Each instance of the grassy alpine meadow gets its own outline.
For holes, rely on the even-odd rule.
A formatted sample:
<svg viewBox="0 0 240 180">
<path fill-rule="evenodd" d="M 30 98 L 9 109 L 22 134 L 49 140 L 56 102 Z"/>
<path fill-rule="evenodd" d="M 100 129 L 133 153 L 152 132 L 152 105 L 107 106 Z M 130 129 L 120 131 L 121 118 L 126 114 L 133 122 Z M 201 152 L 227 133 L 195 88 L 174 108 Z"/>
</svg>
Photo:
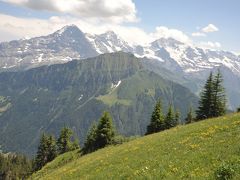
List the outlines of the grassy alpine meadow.
<svg viewBox="0 0 240 180">
<path fill-rule="evenodd" d="M 64 154 L 58 157 L 53 162 L 49 163 L 41 170 L 33 175 L 30 179 L 55 179 L 53 180 L 62 179 L 214 179 L 226 177 L 234 179 L 240 179 L 240 113 L 232 114 L 217 118 L 194 123 L 183 126 L 179 126 L 175 128 L 151 135 L 145 136 L 120 145 L 108 147 L 82 157 L 79 152 L 75 151 Z"/>
</svg>

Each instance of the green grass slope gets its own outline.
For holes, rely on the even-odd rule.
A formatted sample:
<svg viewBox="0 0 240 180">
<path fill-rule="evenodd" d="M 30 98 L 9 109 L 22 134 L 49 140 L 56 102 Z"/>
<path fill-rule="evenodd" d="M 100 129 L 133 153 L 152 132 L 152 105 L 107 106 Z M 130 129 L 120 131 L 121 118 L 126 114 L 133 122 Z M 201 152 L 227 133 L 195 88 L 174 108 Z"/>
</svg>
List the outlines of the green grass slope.
<svg viewBox="0 0 240 180">
<path fill-rule="evenodd" d="M 106 148 L 85 156 L 80 157 L 79 153 L 75 152 L 67 153 L 57 158 L 46 166 L 40 171 L 32 176 L 32 179 L 121 179 L 214 179 L 214 172 L 224 164 L 230 166 L 234 172 L 234 179 L 240 179 L 240 114 L 232 114 L 222 117 L 208 120 L 184 126 L 180 126 L 170 130 L 136 139 L 125 144 Z"/>
</svg>

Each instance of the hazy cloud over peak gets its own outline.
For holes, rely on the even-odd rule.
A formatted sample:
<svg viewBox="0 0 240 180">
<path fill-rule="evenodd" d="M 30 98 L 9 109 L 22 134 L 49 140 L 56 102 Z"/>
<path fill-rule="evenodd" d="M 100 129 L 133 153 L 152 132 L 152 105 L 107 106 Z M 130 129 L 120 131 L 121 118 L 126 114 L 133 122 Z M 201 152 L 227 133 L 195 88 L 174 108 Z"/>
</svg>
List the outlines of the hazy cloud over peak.
<svg viewBox="0 0 240 180">
<path fill-rule="evenodd" d="M 21 0 L 1 0 L 5 2 L 14 4 L 36 10 L 43 10 L 55 12 L 64 13 L 76 16 L 83 18 L 96 18 L 99 20 L 106 21 L 104 20 L 111 21 L 116 23 L 129 22 L 135 22 L 138 20 L 136 14 L 137 13 L 135 5 L 131 0 L 75 0 Z"/>
<path fill-rule="evenodd" d="M 0 41 L 7 41 L 22 38 L 26 36 L 31 37 L 46 35 L 55 31 L 69 24 L 76 24 L 83 32 L 96 34 L 103 33 L 110 30 L 115 32 L 132 44 L 146 44 L 154 40 L 161 38 L 167 38 L 171 37 L 179 41 L 189 44 L 199 44 L 202 42 L 203 46 L 219 47 L 219 43 L 210 43 L 213 42 L 220 42 L 222 45 L 221 49 L 230 49 L 228 50 L 239 52 L 239 36 L 235 35 L 239 30 L 238 24 L 232 22 L 237 22 L 237 16 L 233 16 L 229 13 L 229 18 L 221 19 L 213 14 L 211 8 L 201 1 L 197 2 L 185 3 L 174 0 L 178 7 L 183 7 L 187 6 L 192 10 L 188 14 L 196 15 L 204 10 L 206 13 L 195 21 L 186 21 L 186 14 L 182 8 L 175 9 L 174 13 L 167 7 L 171 7 L 172 3 L 168 1 L 164 2 L 170 6 L 163 6 L 161 1 L 152 0 L 148 1 L 126 0 L 0 0 Z M 235 4 L 225 2 L 221 4 L 225 7 L 234 8 L 238 7 L 239 3 Z M 194 9 L 197 3 L 200 9 Z M 207 1 L 210 5 L 213 1 Z M 205 9 L 208 8 L 209 12 Z M 218 13 L 221 14 L 220 10 Z"/>
<path fill-rule="evenodd" d="M 159 26 L 158 28 L 157 26 L 155 32 L 150 34 L 151 35 L 153 39 L 162 38 L 170 38 L 170 37 L 175 39 L 181 42 L 188 43 L 192 42 L 191 41 L 189 37 L 183 32 L 179 30 L 175 29 L 171 29 L 167 27 L 163 26 Z"/>
</svg>

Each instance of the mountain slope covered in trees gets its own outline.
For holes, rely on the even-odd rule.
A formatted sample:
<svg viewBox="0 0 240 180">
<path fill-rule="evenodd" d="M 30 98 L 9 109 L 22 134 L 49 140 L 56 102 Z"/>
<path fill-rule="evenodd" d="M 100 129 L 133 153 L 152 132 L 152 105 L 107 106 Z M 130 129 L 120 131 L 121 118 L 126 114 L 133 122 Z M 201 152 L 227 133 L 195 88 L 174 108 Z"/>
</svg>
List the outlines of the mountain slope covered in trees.
<svg viewBox="0 0 240 180">
<path fill-rule="evenodd" d="M 117 53 L 101 55 L 95 58 L 71 62 L 64 64 L 45 66 L 21 72 L 5 72 L 0 74 L 0 143 L 4 151 L 14 151 L 32 154 L 36 152 L 36 148 L 40 136 L 43 132 L 55 134 L 65 125 L 71 128 L 80 139 L 82 145 L 91 124 L 99 118 L 103 111 L 108 111 L 112 114 L 114 123 L 119 133 L 128 136 L 145 134 L 152 111 L 157 99 L 161 98 L 166 110 L 168 105 L 171 104 L 181 112 L 184 119 L 190 105 L 196 108 L 198 98 L 185 87 L 164 79 L 159 75 L 148 70 L 144 64 L 143 60 L 137 58 L 130 54 L 121 53 Z"/>
<path fill-rule="evenodd" d="M 33 175 L 33 179 L 57 179 L 61 178 L 66 179 L 124 179 L 128 178 L 133 179 L 152 179 L 156 178 L 173 179 L 211 179 L 231 177 L 234 179 L 240 179 L 240 168 L 239 164 L 240 160 L 239 143 L 240 133 L 240 114 L 238 113 L 190 124 L 191 125 L 181 126 L 162 132 L 140 138 L 118 146 L 113 146 L 105 148 L 91 154 L 87 155 L 81 157 L 78 151 L 67 153 L 58 157 L 52 162 L 48 164 L 40 171 Z"/>
</svg>

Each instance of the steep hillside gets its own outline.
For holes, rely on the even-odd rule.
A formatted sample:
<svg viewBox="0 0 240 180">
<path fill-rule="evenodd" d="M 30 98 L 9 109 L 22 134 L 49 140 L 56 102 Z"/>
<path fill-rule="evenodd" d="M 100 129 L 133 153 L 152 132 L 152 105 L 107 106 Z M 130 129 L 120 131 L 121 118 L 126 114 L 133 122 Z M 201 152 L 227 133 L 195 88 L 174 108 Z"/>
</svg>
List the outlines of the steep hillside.
<svg viewBox="0 0 240 180">
<path fill-rule="evenodd" d="M 227 170 L 221 172 L 230 172 L 236 180 L 240 178 L 240 147 L 239 143 L 240 135 L 240 114 L 233 114 L 222 117 L 208 120 L 184 126 L 180 126 L 163 132 L 143 137 L 121 145 L 106 148 L 85 156 L 80 157 L 79 152 L 72 152 L 59 156 L 52 162 L 48 164 L 40 171 L 32 176 L 33 179 L 120 179 L 195 179 L 214 179 L 215 173 L 221 174 L 220 168 Z"/>
<path fill-rule="evenodd" d="M 96 121 L 101 115 L 104 110 L 110 111 L 113 116 L 114 122 L 119 133 L 129 136 L 144 134 L 152 111 L 157 99 L 161 98 L 166 106 L 171 103 L 181 111 L 182 117 L 185 117 L 187 111 L 190 105 L 197 106 L 197 97 L 186 88 L 170 81 L 165 80 L 159 75 L 149 71 L 143 66 L 142 60 L 137 58 L 130 54 L 122 53 L 100 55 L 95 58 L 70 62 L 66 64 L 62 64 L 42 67 L 22 72 L 5 72 L 0 74 L 0 143 L 3 149 L 7 151 L 22 152 L 28 154 L 32 154 L 36 151 L 36 147 L 39 139 L 39 135 L 43 132 L 49 132 L 56 135 L 64 125 L 71 127 L 79 138 L 82 144 L 86 134 L 93 121 Z"/>
</svg>

